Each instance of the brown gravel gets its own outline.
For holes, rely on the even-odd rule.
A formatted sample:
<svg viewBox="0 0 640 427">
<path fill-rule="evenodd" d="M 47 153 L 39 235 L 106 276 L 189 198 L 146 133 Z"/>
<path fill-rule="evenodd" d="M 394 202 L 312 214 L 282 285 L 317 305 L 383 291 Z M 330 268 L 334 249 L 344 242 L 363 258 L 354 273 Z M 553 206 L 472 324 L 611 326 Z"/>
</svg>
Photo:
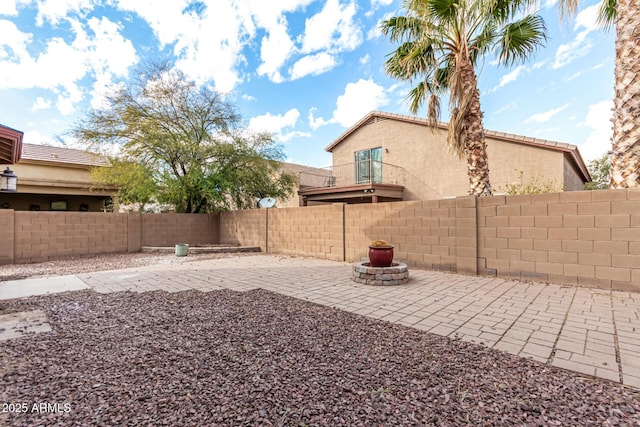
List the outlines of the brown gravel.
<svg viewBox="0 0 640 427">
<path fill-rule="evenodd" d="M 17 280 L 36 277 L 78 274 L 86 272 L 112 270 L 146 266 L 151 265 L 189 262 L 207 259 L 216 259 L 230 257 L 255 255 L 255 253 L 230 253 L 190 254 L 185 257 L 178 257 L 174 254 L 164 253 L 116 253 L 112 254 L 91 255 L 61 258 L 45 262 L 26 264 L 18 264 L 0 265 L 0 281 Z"/>
<path fill-rule="evenodd" d="M 48 314 L 54 331 L 4 342 L 0 348 L 0 403 L 26 403 L 27 413 L 0 413 L 0 425 L 80 425 L 121 426 L 156 425 L 179 426 L 325 426 L 373 426 L 412 425 L 457 426 L 640 425 L 640 393 L 605 381 L 582 378 L 578 375 L 483 347 L 372 319 L 261 290 L 240 293 L 227 290 L 203 293 L 197 291 L 99 294 L 89 291 L 53 295 L 0 303 L 0 312 L 39 306 Z M 61 413 L 33 413 L 33 404 L 56 404 Z"/>
</svg>

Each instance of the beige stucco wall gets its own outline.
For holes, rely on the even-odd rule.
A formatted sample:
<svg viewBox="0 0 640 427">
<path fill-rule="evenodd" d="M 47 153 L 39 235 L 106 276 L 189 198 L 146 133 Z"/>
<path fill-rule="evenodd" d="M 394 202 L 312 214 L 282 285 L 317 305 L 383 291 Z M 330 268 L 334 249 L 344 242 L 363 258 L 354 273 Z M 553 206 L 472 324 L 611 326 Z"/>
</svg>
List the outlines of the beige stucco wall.
<svg viewBox="0 0 640 427">
<path fill-rule="evenodd" d="M 385 119 L 360 127 L 332 150 L 334 166 L 354 163 L 354 152 L 365 149 L 379 147 L 383 148 L 382 159 L 385 164 L 402 166 L 407 172 L 397 183 L 405 186 L 405 200 L 431 199 L 441 197 L 466 195 L 468 190 L 466 163 L 449 153 L 446 144 L 446 131 L 441 129 L 432 130 L 425 126 L 389 119 Z M 520 170 L 524 172 L 524 181 L 527 182 L 535 177 L 541 182 L 556 181 L 558 189 L 562 188 L 565 178 L 564 156 L 562 152 L 522 144 L 487 138 L 488 153 L 491 183 L 495 191 L 504 190 L 507 183 L 518 183 Z M 383 169 L 383 181 L 388 182 L 389 178 Z"/>
<path fill-rule="evenodd" d="M 67 211 L 79 211 L 82 205 L 87 205 L 90 212 L 99 212 L 104 210 L 105 201 L 109 201 L 114 190 L 107 190 L 99 188 L 91 188 L 94 184 L 91 179 L 90 166 L 22 159 L 19 163 L 11 166 L 12 171 L 18 176 L 18 183 L 17 192 L 0 194 L 0 207 L 6 207 L 17 210 L 28 210 L 33 206 L 43 211 L 50 210 L 52 201 L 66 201 L 68 205 Z"/>
<path fill-rule="evenodd" d="M 31 162 L 23 160 L 21 162 L 12 166 L 12 169 L 18 177 L 18 193 L 52 194 L 87 195 L 109 195 L 109 191 L 89 191 L 92 184 L 90 171 L 90 167 L 78 167 L 70 165 L 58 163 L 53 163 Z"/>
</svg>

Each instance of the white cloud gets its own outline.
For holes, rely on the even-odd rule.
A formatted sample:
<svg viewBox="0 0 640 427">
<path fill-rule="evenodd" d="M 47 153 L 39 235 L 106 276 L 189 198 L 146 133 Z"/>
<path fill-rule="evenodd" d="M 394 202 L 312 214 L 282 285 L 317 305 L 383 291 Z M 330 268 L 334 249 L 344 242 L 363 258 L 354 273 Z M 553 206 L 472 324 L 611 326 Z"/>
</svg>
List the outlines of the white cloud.
<svg viewBox="0 0 640 427">
<path fill-rule="evenodd" d="M 598 29 L 597 21 L 597 17 L 599 10 L 599 4 L 595 4 L 582 10 L 576 15 L 574 29 L 576 31 L 581 30 L 572 41 L 560 45 L 556 51 L 555 60 L 551 68 L 556 69 L 566 66 L 577 59 L 585 56 L 590 52 L 593 47 L 593 43 L 587 37 L 588 34 Z"/>
<path fill-rule="evenodd" d="M 525 123 L 533 122 L 540 123 L 545 123 L 549 121 L 555 115 L 569 107 L 568 103 L 560 107 L 553 109 L 540 113 L 535 114 L 525 120 Z"/>
<path fill-rule="evenodd" d="M 276 139 L 281 142 L 286 142 L 294 138 L 309 137 L 312 135 L 307 132 L 288 130 L 294 128 L 298 121 L 300 114 L 298 110 L 294 108 L 282 114 L 273 115 L 269 113 L 251 118 L 249 122 L 249 129 L 258 132 L 267 132 L 275 135 Z"/>
<path fill-rule="evenodd" d="M 583 73 L 582 71 L 578 71 L 576 72 L 570 76 L 565 78 L 564 80 L 568 82 L 569 81 L 571 81 L 583 75 Z"/>
<path fill-rule="evenodd" d="M 255 102 L 257 99 L 253 96 L 247 94 L 243 94 L 242 93 L 241 98 L 246 101 Z"/>
<path fill-rule="evenodd" d="M 51 100 L 46 100 L 42 97 L 37 97 L 35 102 L 34 103 L 31 108 L 31 111 L 36 111 L 48 109 L 51 107 Z"/>
<path fill-rule="evenodd" d="M 542 60 L 544 61 L 540 61 L 533 64 L 532 67 L 534 69 L 539 69 L 543 67 L 547 62 L 547 60 Z"/>
<path fill-rule="evenodd" d="M 336 66 L 336 60 L 332 55 L 326 52 L 322 52 L 317 54 L 303 57 L 294 64 L 289 71 L 291 80 L 295 80 L 310 75 L 317 75 L 325 72 Z"/>
<path fill-rule="evenodd" d="M 311 108 L 309 112 L 308 118 L 309 122 L 309 126 L 314 130 L 318 129 L 318 128 L 331 123 L 331 121 L 327 121 L 325 120 L 321 117 L 316 118 L 314 114 L 317 110 L 316 108 Z"/>
<path fill-rule="evenodd" d="M 370 55 L 367 53 L 366 55 L 360 58 L 359 57 L 359 62 L 361 65 L 365 65 L 369 63 L 371 59 Z"/>
<path fill-rule="evenodd" d="M 93 7 L 93 0 L 40 0 L 38 3 L 38 13 L 36 19 L 36 23 L 39 27 L 43 25 L 44 21 L 49 21 L 52 25 L 57 25 L 61 19 L 65 19 L 71 12 L 76 13 L 80 13 L 88 11 Z"/>
<path fill-rule="evenodd" d="M 272 82 L 279 83 L 283 80 L 279 70 L 289 57 L 294 49 L 294 44 L 287 32 L 287 21 L 285 17 L 279 17 L 278 22 L 270 31 L 268 35 L 263 37 L 261 47 L 261 58 L 263 62 L 258 68 L 258 75 L 267 75 Z"/>
<path fill-rule="evenodd" d="M 60 146 L 61 144 L 57 141 L 49 136 L 43 134 L 37 130 L 25 130 L 24 133 L 23 140 L 25 143 L 43 145 Z"/>
<path fill-rule="evenodd" d="M 192 3 L 187 0 L 174 0 L 163 3 L 161 8 L 156 2 L 133 0 L 117 0 L 117 6 L 122 10 L 136 13 L 149 24 L 159 41 L 161 49 L 168 45 L 173 45 L 173 51 L 177 58 L 176 66 L 192 78 L 201 83 L 212 79 L 220 92 L 229 92 L 241 80 L 237 68 L 242 61 L 241 52 L 254 28 L 249 16 L 241 16 L 241 11 L 235 3 L 206 0 L 202 2 L 204 6 L 200 12 L 187 8 Z"/>
<path fill-rule="evenodd" d="M 375 8 L 379 6 L 387 6 L 391 5 L 394 1 L 395 0 L 371 0 L 371 4 L 372 8 Z"/>
<path fill-rule="evenodd" d="M 76 104 L 85 97 L 80 85 L 86 77 L 93 77 L 97 80 L 91 95 L 102 96 L 100 82 L 105 86 L 110 83 L 113 76 L 121 77 L 126 75 L 129 67 L 137 61 L 135 50 L 130 41 L 121 37 L 119 25 L 104 18 L 92 18 L 84 25 L 72 18 L 66 18 L 75 37 L 70 43 L 57 36 L 47 40 L 43 51 L 33 58 L 26 48 L 31 42 L 32 34 L 22 33 L 5 21 L 0 21 L 0 32 L 6 29 L 4 47 L 0 41 L 0 80 L 0 89 L 15 88 L 25 89 L 40 88 L 51 90 L 57 97 L 56 105 L 62 114 L 72 114 Z"/>
<path fill-rule="evenodd" d="M 32 0 L 2 0 L 0 3 L 0 15 L 14 16 L 18 16 L 18 7 L 25 4 L 29 4 Z"/>
<path fill-rule="evenodd" d="M 285 114 L 273 115 L 269 113 L 251 118 L 249 122 L 249 128 L 255 131 L 274 133 L 280 132 L 283 128 L 296 126 L 295 125 L 301 115 L 297 109 L 293 108 L 286 112 Z"/>
<path fill-rule="evenodd" d="M 614 105 L 612 100 L 605 100 L 589 106 L 586 118 L 586 126 L 592 129 L 590 133 L 582 144 L 579 144 L 579 149 L 583 157 L 587 162 L 594 159 L 611 150 L 612 126 L 611 119 L 613 114 L 612 110 Z"/>
<path fill-rule="evenodd" d="M 499 108 L 491 114 L 493 115 L 497 115 L 502 113 L 508 111 L 512 110 L 517 109 L 517 103 L 514 101 L 511 102 Z"/>
<path fill-rule="evenodd" d="M 490 93 L 494 92 L 501 88 L 509 83 L 516 81 L 522 73 L 526 71 L 526 69 L 522 64 L 510 72 L 502 76 L 498 84 L 488 92 Z"/>
<path fill-rule="evenodd" d="M 337 98 L 336 103 L 336 107 L 330 120 L 326 120 L 320 117 L 316 118 L 313 113 L 316 109 L 312 109 L 309 114 L 310 127 L 315 130 L 321 126 L 329 124 L 338 124 L 344 127 L 350 127 L 371 111 L 389 103 L 384 87 L 375 83 L 372 79 L 366 80 L 361 79 L 357 82 L 347 84 L 344 93 Z"/>
<path fill-rule="evenodd" d="M 301 38 L 302 45 L 301 50 L 302 53 L 309 53 L 321 50 L 337 51 L 338 52 L 353 50 L 362 43 L 362 36 L 360 28 L 353 20 L 356 12 L 356 3 L 350 2 L 345 5 L 340 4 L 340 0 L 327 0 L 322 10 L 319 13 L 305 20 L 305 32 Z"/>
<path fill-rule="evenodd" d="M 593 47 L 592 42 L 586 38 L 590 30 L 584 30 L 577 35 L 575 39 L 568 43 L 560 45 L 556 51 L 555 60 L 552 66 L 553 69 L 557 69 L 565 66 L 577 59 L 585 56 L 590 52 Z"/>
<path fill-rule="evenodd" d="M 575 18 L 575 22 L 574 29 L 577 30 L 583 28 L 589 32 L 594 31 L 598 29 L 597 18 L 599 13 L 600 5 L 597 3 L 593 5 L 584 9 L 577 14 Z"/>
</svg>

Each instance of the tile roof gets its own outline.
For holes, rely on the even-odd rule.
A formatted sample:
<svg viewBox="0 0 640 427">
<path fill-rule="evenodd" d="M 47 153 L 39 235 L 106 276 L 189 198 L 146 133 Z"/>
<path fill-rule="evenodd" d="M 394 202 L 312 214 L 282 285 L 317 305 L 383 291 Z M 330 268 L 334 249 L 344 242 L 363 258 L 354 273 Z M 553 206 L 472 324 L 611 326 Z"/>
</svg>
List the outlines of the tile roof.
<svg viewBox="0 0 640 427">
<path fill-rule="evenodd" d="M 105 166 L 109 164 L 108 159 L 104 156 L 100 154 L 82 150 L 31 144 L 23 144 L 22 160 L 28 160 L 54 162 L 70 164 L 93 166 Z"/>
</svg>

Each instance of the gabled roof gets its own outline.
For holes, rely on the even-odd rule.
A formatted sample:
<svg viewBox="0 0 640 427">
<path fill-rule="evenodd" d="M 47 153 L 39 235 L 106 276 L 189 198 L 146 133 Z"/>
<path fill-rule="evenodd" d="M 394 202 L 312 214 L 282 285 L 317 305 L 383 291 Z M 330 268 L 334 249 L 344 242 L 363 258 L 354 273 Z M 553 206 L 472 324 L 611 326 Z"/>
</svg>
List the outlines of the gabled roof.
<svg viewBox="0 0 640 427">
<path fill-rule="evenodd" d="M 590 175 L 582 157 L 579 152 L 577 146 L 565 143 L 507 133 L 488 130 L 484 129 L 485 136 L 508 142 L 524 144 L 562 152 L 570 158 L 584 177 L 586 181 L 591 181 Z M 378 111 L 373 111 L 352 126 L 325 148 L 326 151 L 330 152 L 357 130 L 363 126 L 384 120 L 390 119 L 423 126 L 428 126 L 427 119 L 410 116 Z M 443 122 L 438 122 L 437 127 L 444 130 L 448 130 L 448 124 Z"/>
<path fill-rule="evenodd" d="M 109 164 L 108 159 L 100 154 L 82 150 L 31 144 L 23 144 L 22 160 L 26 160 L 52 162 L 88 166 L 105 166 Z"/>
<path fill-rule="evenodd" d="M 20 160 L 22 149 L 23 132 L 4 126 L 0 124 L 0 164 L 12 164 L 16 163 Z"/>
</svg>

